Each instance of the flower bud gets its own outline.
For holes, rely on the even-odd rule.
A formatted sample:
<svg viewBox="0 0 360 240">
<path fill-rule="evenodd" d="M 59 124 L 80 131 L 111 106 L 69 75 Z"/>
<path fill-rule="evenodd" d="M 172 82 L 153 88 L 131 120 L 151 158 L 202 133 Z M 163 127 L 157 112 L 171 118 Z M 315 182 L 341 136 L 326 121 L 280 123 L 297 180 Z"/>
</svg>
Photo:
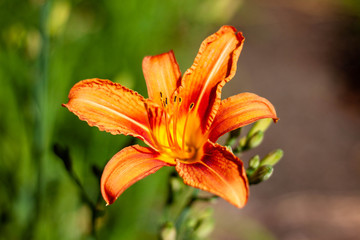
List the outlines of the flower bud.
<svg viewBox="0 0 360 240">
<path fill-rule="evenodd" d="M 215 222 L 213 218 L 207 218 L 200 222 L 199 226 L 196 228 L 195 233 L 198 238 L 202 239 L 208 237 L 212 232 L 214 230 Z"/>
<path fill-rule="evenodd" d="M 173 177 L 170 177 L 170 184 L 172 191 L 176 192 L 180 192 L 183 188 L 184 187 L 182 182 L 179 177 L 175 177 L 177 176 Z"/>
<path fill-rule="evenodd" d="M 253 135 L 249 138 L 246 145 L 247 149 L 251 149 L 256 147 L 260 145 L 263 140 L 264 136 L 264 132 L 259 130 L 260 131 L 258 131 Z"/>
<path fill-rule="evenodd" d="M 173 223 L 171 222 L 166 222 L 163 226 L 160 233 L 161 239 L 162 240 L 176 240 L 176 229 Z"/>
<path fill-rule="evenodd" d="M 69 2 L 67 1 L 56 1 L 53 6 L 51 10 L 49 15 L 49 19 L 47 21 L 47 27 L 50 34 L 50 35 L 54 36 L 59 34 L 64 30 L 66 22 L 67 22 L 71 12 L 71 6 Z"/>
<path fill-rule="evenodd" d="M 254 123 L 252 127 L 248 133 L 247 137 L 249 138 L 250 137 L 257 133 L 259 131 L 265 132 L 271 124 L 272 120 L 271 118 L 267 118 L 265 119 L 261 119 Z"/>
<path fill-rule="evenodd" d="M 248 175 L 249 184 L 257 184 L 263 181 L 264 181 L 268 180 L 271 176 L 273 172 L 273 167 L 269 165 L 264 165 L 266 166 L 260 166 L 254 173 L 249 176 Z"/>
<path fill-rule="evenodd" d="M 260 163 L 260 159 L 259 155 L 256 155 L 250 159 L 249 162 L 249 168 L 253 169 L 257 169 L 259 167 Z"/>
<path fill-rule="evenodd" d="M 230 132 L 225 144 L 225 146 L 227 146 L 231 147 L 236 144 L 237 140 L 238 142 L 238 137 L 239 137 L 241 132 L 241 128 L 237 128 L 239 129 L 236 129 Z"/>
<path fill-rule="evenodd" d="M 268 154 L 261 160 L 260 165 L 261 166 L 268 165 L 273 166 L 278 163 L 278 161 L 282 158 L 284 153 L 283 152 L 281 149 L 276 149 Z"/>
<path fill-rule="evenodd" d="M 195 234 L 197 238 L 195 239 L 203 239 L 210 235 L 211 232 L 213 231 L 215 223 L 213 216 L 214 212 L 213 208 L 209 207 L 200 212 L 196 213 L 198 214 L 196 218 L 195 216 L 196 222 L 196 223 L 193 228 Z"/>
<path fill-rule="evenodd" d="M 247 139 L 245 135 L 244 137 L 242 137 L 239 141 L 239 148 L 241 149 L 245 148 L 246 142 L 247 144 Z"/>
</svg>

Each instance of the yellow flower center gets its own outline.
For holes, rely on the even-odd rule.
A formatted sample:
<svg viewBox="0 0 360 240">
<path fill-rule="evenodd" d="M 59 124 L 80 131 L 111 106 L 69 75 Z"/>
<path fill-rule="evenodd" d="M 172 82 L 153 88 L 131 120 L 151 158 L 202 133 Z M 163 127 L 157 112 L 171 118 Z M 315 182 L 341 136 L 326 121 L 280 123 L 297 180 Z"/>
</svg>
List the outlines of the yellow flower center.
<svg viewBox="0 0 360 240">
<path fill-rule="evenodd" d="M 198 151 L 198 147 L 193 144 L 189 141 L 190 132 L 194 126 L 194 124 L 191 120 L 191 113 L 194 107 L 194 103 L 190 104 L 188 109 L 187 114 L 180 114 L 180 107 L 182 103 L 182 99 L 178 96 L 174 96 L 170 104 L 168 97 L 163 97 L 162 91 L 160 93 L 161 101 L 162 103 L 161 116 L 159 116 L 160 121 L 153 126 L 152 131 L 153 138 L 158 149 L 161 153 L 175 160 L 177 160 L 188 163 L 197 161 Z"/>
</svg>

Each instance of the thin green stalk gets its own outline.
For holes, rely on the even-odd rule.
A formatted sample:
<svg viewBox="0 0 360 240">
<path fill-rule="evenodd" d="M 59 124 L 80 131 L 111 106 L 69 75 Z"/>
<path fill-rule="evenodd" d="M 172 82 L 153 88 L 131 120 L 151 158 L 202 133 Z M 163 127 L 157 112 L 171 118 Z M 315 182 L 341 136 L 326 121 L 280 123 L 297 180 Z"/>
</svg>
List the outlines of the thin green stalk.
<svg viewBox="0 0 360 240">
<path fill-rule="evenodd" d="M 169 176 L 169 183 L 168 188 L 169 190 L 168 197 L 165 208 L 165 221 L 162 226 L 161 231 L 170 231 L 168 226 L 175 226 L 178 234 L 182 234 L 183 230 L 187 228 L 186 224 L 188 224 L 190 215 L 194 206 L 195 202 L 202 201 L 211 202 L 218 197 L 214 195 L 207 197 L 203 197 L 199 196 L 200 190 L 189 186 L 185 185 L 174 170 Z"/>
<path fill-rule="evenodd" d="M 90 198 L 80 180 L 73 168 L 73 162 L 68 147 L 63 147 L 58 144 L 54 144 L 53 148 L 53 152 L 61 159 L 67 172 L 78 188 L 80 192 L 83 203 L 89 208 L 91 212 L 90 233 L 90 237 L 93 239 L 97 239 L 96 230 L 96 221 L 98 217 L 103 216 L 104 212 L 100 206 L 102 202 L 102 198 L 100 193 L 99 193 L 95 202 Z M 95 166 L 92 167 L 94 173 L 98 180 L 100 186 L 100 177 L 101 173 L 99 173 L 99 169 Z"/>
<path fill-rule="evenodd" d="M 44 178 L 43 168 L 46 150 L 46 133 L 47 119 L 46 114 L 48 95 L 48 72 L 49 52 L 50 42 L 47 30 L 47 21 L 50 11 L 52 1 L 49 0 L 44 3 L 41 12 L 39 29 L 41 34 L 42 44 L 37 64 L 38 67 L 37 72 L 37 80 L 35 88 L 35 100 L 34 98 L 35 106 L 35 125 L 33 147 L 33 158 L 37 173 L 37 180 L 36 184 L 34 213 L 33 220 L 29 222 L 28 230 L 26 234 L 29 238 L 33 238 L 34 232 L 36 228 L 34 227 L 41 217 L 42 213 L 43 200 Z"/>
</svg>

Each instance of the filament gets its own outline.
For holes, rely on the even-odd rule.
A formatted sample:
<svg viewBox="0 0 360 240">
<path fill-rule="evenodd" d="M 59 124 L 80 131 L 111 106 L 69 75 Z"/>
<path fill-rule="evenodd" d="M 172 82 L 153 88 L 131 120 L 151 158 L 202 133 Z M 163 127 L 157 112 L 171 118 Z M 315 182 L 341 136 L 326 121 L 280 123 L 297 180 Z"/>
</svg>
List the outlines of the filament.
<svg viewBox="0 0 360 240">
<path fill-rule="evenodd" d="M 185 145 L 185 138 L 187 126 L 188 119 L 190 114 L 189 114 L 192 109 L 193 109 L 194 105 L 194 103 L 191 103 L 189 107 L 188 113 L 186 114 L 186 118 L 185 120 L 183 133 L 182 140 L 182 149 L 184 149 Z"/>
<path fill-rule="evenodd" d="M 179 98 L 179 100 L 178 104 L 176 104 L 176 109 L 174 110 L 173 119 L 173 135 L 175 147 L 176 149 L 181 150 L 179 145 L 177 141 L 177 123 L 178 111 L 181 104 L 181 98 Z M 175 95 L 174 99 L 174 103 L 176 103 L 177 95 L 176 97 Z"/>
</svg>

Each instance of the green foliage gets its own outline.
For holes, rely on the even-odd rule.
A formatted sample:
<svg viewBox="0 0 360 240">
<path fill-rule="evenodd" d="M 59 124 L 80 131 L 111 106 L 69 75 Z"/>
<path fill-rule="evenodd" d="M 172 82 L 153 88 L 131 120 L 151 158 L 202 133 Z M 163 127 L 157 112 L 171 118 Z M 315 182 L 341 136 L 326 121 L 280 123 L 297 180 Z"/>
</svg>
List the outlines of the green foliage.
<svg viewBox="0 0 360 240">
<path fill-rule="evenodd" d="M 234 1 L 225 1 L 220 5 L 213 0 L 201 1 L 187 0 L 183 1 L 137 0 L 132 1 L 58 0 L 49 1 L 33 0 L 0 1 L 0 117 L 0 206 L 0 239 L 156 239 L 161 208 L 165 201 L 157 196 L 165 195 L 168 168 L 146 178 L 127 190 L 113 205 L 106 207 L 99 194 L 99 174 L 108 160 L 132 139 L 128 137 L 111 135 L 90 127 L 60 105 L 67 101 L 67 93 L 75 83 L 83 79 L 96 77 L 110 79 L 132 88 L 146 96 L 145 85 L 141 69 L 141 61 L 144 56 L 158 54 L 174 49 L 183 72 L 190 66 L 202 39 L 225 23 L 231 14 L 218 14 L 217 9 L 236 11 Z"/>
</svg>

